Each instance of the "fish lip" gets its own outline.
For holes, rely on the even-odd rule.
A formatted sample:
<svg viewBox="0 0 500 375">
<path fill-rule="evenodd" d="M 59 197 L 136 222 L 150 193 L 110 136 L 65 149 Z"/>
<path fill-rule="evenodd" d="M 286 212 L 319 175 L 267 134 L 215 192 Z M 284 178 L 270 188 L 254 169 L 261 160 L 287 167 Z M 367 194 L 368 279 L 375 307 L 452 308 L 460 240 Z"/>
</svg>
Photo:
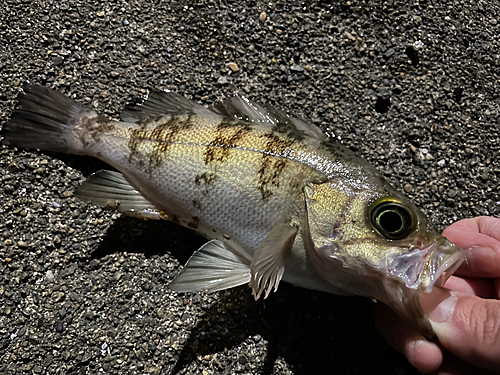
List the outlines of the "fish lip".
<svg viewBox="0 0 500 375">
<path fill-rule="evenodd" d="M 461 249 L 446 239 L 445 239 L 444 243 L 437 244 L 432 247 L 428 262 L 424 271 L 428 271 L 426 279 L 422 280 L 421 290 L 425 293 L 430 293 L 434 286 L 443 286 L 448 279 L 460 266 L 465 259 L 465 251 Z"/>
</svg>

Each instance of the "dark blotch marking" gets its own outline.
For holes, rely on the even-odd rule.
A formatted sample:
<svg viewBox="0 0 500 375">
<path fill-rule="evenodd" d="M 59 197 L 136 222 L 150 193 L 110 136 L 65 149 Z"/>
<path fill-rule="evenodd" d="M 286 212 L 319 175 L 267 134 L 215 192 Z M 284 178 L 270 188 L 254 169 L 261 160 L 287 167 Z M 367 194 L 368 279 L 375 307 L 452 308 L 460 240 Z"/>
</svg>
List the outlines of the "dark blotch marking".
<svg viewBox="0 0 500 375">
<path fill-rule="evenodd" d="M 183 117 L 171 117 L 168 121 L 161 123 L 164 118 L 160 116 L 153 119 L 147 119 L 139 123 L 140 128 L 132 130 L 128 146 L 131 153 L 129 157 L 129 162 L 135 161 L 142 165 L 140 166 L 145 168 L 143 160 L 145 156 L 147 163 L 146 167 L 150 173 L 155 168 L 159 166 L 168 155 L 168 150 L 180 132 L 190 129 L 193 125 L 191 116 Z M 139 147 L 142 142 L 153 142 L 153 150 L 147 155 L 141 155 Z M 151 129 L 148 129 L 148 124 L 154 124 L 155 122 L 157 125 Z"/>
<path fill-rule="evenodd" d="M 339 235 L 340 231 L 340 224 L 339 222 L 335 222 L 334 227 L 333 225 L 332 239 L 334 239 Z"/>
<path fill-rule="evenodd" d="M 191 115 L 184 118 L 180 117 L 173 117 L 168 121 L 155 127 L 151 132 L 150 139 L 155 142 L 153 149 L 149 156 L 150 165 L 151 169 L 158 167 L 162 163 L 163 159 L 167 157 L 168 149 L 180 132 L 190 129 L 193 125 Z"/>
<path fill-rule="evenodd" d="M 199 185 L 203 182 L 204 184 L 208 186 L 209 185 L 218 178 L 216 174 L 210 172 L 206 172 L 202 174 L 195 177 L 195 184 L 198 185 Z"/>
<path fill-rule="evenodd" d="M 102 135 L 112 131 L 115 129 L 115 124 L 111 121 L 100 115 L 92 117 L 85 117 L 81 119 L 80 127 L 82 128 L 81 133 L 81 140 L 84 147 L 88 146 L 92 141 L 97 143 L 100 142 Z"/>
<path fill-rule="evenodd" d="M 223 162 L 229 158 L 231 150 L 235 148 L 238 142 L 242 140 L 247 135 L 252 128 L 247 124 L 231 120 L 225 119 L 219 123 L 216 129 L 216 135 L 206 148 L 204 154 L 204 161 L 206 165 L 213 162 Z"/>
<path fill-rule="evenodd" d="M 195 200 L 193 200 L 192 203 L 194 208 L 198 210 L 202 209 L 201 208 L 201 203 L 199 201 Z"/>
<path fill-rule="evenodd" d="M 193 216 L 192 218 L 192 222 L 188 223 L 187 226 L 193 229 L 197 229 L 199 224 L 199 217 L 197 216 Z"/>
<path fill-rule="evenodd" d="M 143 142 L 147 137 L 147 124 L 145 123 L 141 123 L 139 129 L 133 129 L 131 132 L 130 138 L 128 143 L 128 147 L 131 153 L 130 153 L 129 158 L 129 162 L 130 164 L 134 158 L 139 155 L 138 150 L 138 148 L 141 142 Z"/>
<path fill-rule="evenodd" d="M 262 161 L 258 171 L 259 176 L 258 187 L 264 200 L 268 198 L 273 194 L 272 188 L 275 187 L 275 188 L 279 187 L 280 182 L 280 178 L 289 160 L 282 156 L 286 150 L 292 147 L 295 142 L 295 139 L 284 138 L 272 133 L 261 136 L 268 139 Z"/>
</svg>

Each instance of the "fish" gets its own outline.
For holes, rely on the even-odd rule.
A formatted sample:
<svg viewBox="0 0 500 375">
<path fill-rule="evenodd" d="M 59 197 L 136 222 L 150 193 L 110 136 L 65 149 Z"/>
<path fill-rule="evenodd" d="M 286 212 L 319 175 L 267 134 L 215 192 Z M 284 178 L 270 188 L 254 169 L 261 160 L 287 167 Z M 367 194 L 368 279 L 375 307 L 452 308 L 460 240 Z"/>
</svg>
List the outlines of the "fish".
<svg viewBox="0 0 500 375">
<path fill-rule="evenodd" d="M 236 93 L 215 106 L 207 107 L 172 92 L 154 91 L 144 100 L 126 105 L 118 120 L 110 119 L 66 96 L 47 87 L 26 82 L 20 91 L 18 107 L 0 133 L 6 145 L 97 157 L 112 167 L 95 173 L 80 185 L 75 195 L 90 204 L 142 219 L 171 221 L 192 229 L 207 238 L 208 242 L 196 250 L 168 287 L 175 292 L 217 291 L 244 285 L 249 286 L 255 299 L 265 298 L 284 281 L 299 287 L 340 295 L 356 295 L 368 297 L 386 304 L 429 339 L 435 334 L 419 303 L 419 296 L 443 284 L 464 260 L 464 252 L 441 235 L 420 210 L 386 180 L 376 168 L 317 127 L 268 105 L 257 104 Z"/>
</svg>

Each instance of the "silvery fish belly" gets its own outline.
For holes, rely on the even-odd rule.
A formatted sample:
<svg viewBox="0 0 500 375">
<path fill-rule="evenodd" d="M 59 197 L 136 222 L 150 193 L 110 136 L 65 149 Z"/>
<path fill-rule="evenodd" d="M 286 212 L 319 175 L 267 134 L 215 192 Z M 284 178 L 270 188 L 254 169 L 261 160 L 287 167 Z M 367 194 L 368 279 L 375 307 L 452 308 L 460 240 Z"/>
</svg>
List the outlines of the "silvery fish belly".
<svg viewBox="0 0 500 375">
<path fill-rule="evenodd" d="M 270 107 L 254 104 L 239 96 L 231 97 L 217 107 L 206 108 L 173 93 L 155 92 L 142 104 L 129 106 L 122 112 L 121 121 L 112 121 L 61 94 L 44 87 L 27 83 L 19 98 L 21 105 L 1 132 L 6 144 L 94 156 L 114 167 L 117 171 L 101 171 L 91 176 L 76 192 L 79 197 L 97 206 L 106 207 L 141 218 L 172 220 L 197 231 L 211 240 L 194 253 L 181 272 L 168 286 L 175 291 L 220 290 L 248 283 L 256 299 L 267 296 L 283 280 L 302 287 L 345 295 L 362 295 L 381 301 L 412 322 L 428 337 L 433 337 L 432 328 L 419 306 L 418 294 L 430 292 L 434 285 L 442 285 L 464 258 L 463 252 L 440 235 L 417 208 L 387 182 L 371 165 L 325 135 L 317 128 Z"/>
</svg>

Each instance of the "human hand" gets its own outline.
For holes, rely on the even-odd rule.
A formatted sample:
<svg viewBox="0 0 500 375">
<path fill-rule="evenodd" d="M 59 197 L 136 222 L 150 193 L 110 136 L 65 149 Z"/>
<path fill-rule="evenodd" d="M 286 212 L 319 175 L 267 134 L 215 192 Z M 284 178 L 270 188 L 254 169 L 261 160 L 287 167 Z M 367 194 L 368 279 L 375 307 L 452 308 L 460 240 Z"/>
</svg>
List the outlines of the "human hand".
<svg viewBox="0 0 500 375">
<path fill-rule="evenodd" d="M 460 220 L 447 228 L 442 234 L 459 247 L 466 250 L 466 261 L 446 283 L 444 288 L 435 287 L 431 294 L 422 294 L 420 298 L 422 309 L 429 319 L 439 341 L 429 341 L 383 304 L 376 304 L 375 319 L 377 329 L 388 343 L 406 356 L 410 363 L 422 372 L 455 375 L 500 373 L 500 219 L 489 217 Z"/>
</svg>

